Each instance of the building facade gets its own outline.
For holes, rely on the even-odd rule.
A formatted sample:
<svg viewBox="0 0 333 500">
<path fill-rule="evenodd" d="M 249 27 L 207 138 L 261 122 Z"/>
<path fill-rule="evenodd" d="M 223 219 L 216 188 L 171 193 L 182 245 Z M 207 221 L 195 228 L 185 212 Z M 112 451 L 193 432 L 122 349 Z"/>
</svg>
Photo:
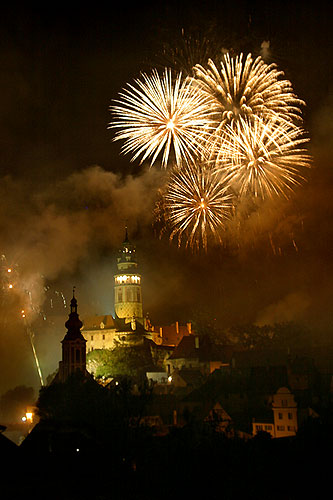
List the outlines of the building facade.
<svg viewBox="0 0 333 500">
<path fill-rule="evenodd" d="M 270 433 L 272 437 L 277 438 L 295 436 L 298 429 L 298 417 L 297 404 L 293 395 L 289 389 L 285 387 L 281 387 L 272 397 L 272 415 L 268 418 L 264 419 L 253 419 L 252 428 L 253 435 L 256 435 L 258 432 L 263 431 Z"/>
</svg>

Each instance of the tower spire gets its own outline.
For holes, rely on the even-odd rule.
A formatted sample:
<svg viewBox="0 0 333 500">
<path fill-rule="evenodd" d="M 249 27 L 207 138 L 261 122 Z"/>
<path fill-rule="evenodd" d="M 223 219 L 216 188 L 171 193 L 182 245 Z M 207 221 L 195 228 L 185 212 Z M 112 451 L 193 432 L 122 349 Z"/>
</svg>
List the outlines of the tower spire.
<svg viewBox="0 0 333 500">
<path fill-rule="evenodd" d="M 128 235 L 128 228 L 126 223 L 125 228 L 125 236 L 124 243 L 128 243 L 129 242 Z"/>
<path fill-rule="evenodd" d="M 75 287 L 73 287 L 73 296 L 70 305 L 70 313 L 65 325 L 67 332 L 62 342 L 62 360 L 59 372 L 61 380 L 65 380 L 70 375 L 78 371 L 85 373 L 86 371 L 86 341 L 81 332 L 81 329 L 83 325 L 77 312 L 77 301 L 75 297 Z"/>
</svg>

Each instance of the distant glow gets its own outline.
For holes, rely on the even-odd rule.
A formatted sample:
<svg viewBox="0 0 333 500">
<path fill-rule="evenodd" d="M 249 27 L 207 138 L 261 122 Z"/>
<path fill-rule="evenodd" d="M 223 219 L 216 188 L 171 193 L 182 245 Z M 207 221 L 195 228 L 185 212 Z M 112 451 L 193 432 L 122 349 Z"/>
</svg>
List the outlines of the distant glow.
<svg viewBox="0 0 333 500">
<path fill-rule="evenodd" d="M 6 271 L 9 273 L 13 272 L 12 271 L 12 269 L 10 268 Z"/>
<path fill-rule="evenodd" d="M 172 376 L 168 376 L 168 381 L 169 383 L 172 382 L 173 379 Z"/>
<path fill-rule="evenodd" d="M 9 289 L 12 289 L 13 287 L 12 283 L 11 285 L 10 283 L 8 286 Z"/>
</svg>

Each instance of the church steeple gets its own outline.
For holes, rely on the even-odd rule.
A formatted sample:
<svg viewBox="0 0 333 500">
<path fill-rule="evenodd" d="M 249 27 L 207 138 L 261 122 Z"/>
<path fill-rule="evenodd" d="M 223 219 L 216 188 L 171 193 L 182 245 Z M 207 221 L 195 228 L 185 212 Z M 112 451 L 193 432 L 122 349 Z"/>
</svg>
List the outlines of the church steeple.
<svg viewBox="0 0 333 500">
<path fill-rule="evenodd" d="M 71 300 L 69 317 L 65 324 L 67 332 L 62 342 L 62 361 L 60 364 L 60 368 L 59 372 L 61 380 L 66 380 L 68 376 L 78 371 L 86 374 L 86 341 L 81 332 L 83 324 L 79 318 L 77 311 L 77 301 L 74 294 L 75 286 L 73 289 L 73 296 Z"/>
</svg>

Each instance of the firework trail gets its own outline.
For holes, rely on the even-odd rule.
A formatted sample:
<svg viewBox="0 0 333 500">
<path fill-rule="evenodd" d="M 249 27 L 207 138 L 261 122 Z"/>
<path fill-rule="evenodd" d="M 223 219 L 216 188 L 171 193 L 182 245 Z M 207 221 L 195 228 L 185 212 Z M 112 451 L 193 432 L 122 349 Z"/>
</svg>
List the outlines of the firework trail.
<svg viewBox="0 0 333 500">
<path fill-rule="evenodd" d="M 221 237 L 219 232 L 230 215 L 232 203 L 231 196 L 227 191 L 218 173 L 214 173 L 203 165 L 188 165 L 181 169 L 176 169 L 171 175 L 164 194 L 165 221 L 170 225 L 172 231 L 170 237 L 171 241 L 177 235 L 179 247 L 184 239 L 185 245 L 194 248 L 202 247 L 206 250 L 209 237 L 221 242 Z"/>
<path fill-rule="evenodd" d="M 132 161 L 141 157 L 140 165 L 147 159 L 151 159 L 152 166 L 160 154 L 162 155 L 161 163 L 163 167 L 167 166 L 172 153 L 178 166 L 185 162 L 193 161 L 199 156 L 203 154 L 205 144 L 214 128 L 211 115 L 212 97 L 207 93 L 199 91 L 200 83 L 188 78 L 182 81 L 182 74 L 178 73 L 174 79 L 171 70 L 166 69 L 161 77 L 155 69 L 150 76 L 143 72 L 141 80 L 135 80 L 135 86 L 129 84 L 129 89 L 124 89 L 116 106 L 110 107 L 115 118 L 108 128 L 120 129 L 113 140 L 126 140 L 121 149 L 122 153 L 133 153 Z"/>
<path fill-rule="evenodd" d="M 240 118 L 232 125 L 226 125 L 218 140 L 215 144 L 216 163 L 217 169 L 224 173 L 225 182 L 241 196 L 252 194 L 256 197 L 271 197 L 275 195 L 281 195 L 288 198 L 292 189 L 304 180 L 299 169 L 310 167 L 311 159 L 303 145 L 308 141 L 301 129 L 285 122 L 279 123 L 275 120 L 263 120 L 252 117 L 251 120 L 247 118 Z"/>
<path fill-rule="evenodd" d="M 46 314 L 44 310 L 34 303 L 33 298 L 36 294 L 41 301 L 40 292 L 40 283 L 45 279 L 41 276 L 30 276 L 28 280 L 23 279 L 20 275 L 18 264 L 9 265 L 5 255 L 1 255 L 0 260 L 1 301 L 0 304 L 2 315 L 3 327 L 8 319 L 8 313 L 14 313 L 12 320 L 16 321 L 20 309 L 20 316 L 23 321 L 25 331 L 29 339 L 39 379 L 42 387 L 44 385 L 44 381 L 35 343 L 35 334 L 33 328 L 34 320 L 40 316 L 46 321 Z M 66 301 L 62 292 L 54 291 L 55 295 L 61 299 L 64 308 L 66 308 Z M 51 291 L 51 286 L 45 285 L 43 299 L 46 297 L 46 293 Z"/>
<path fill-rule="evenodd" d="M 196 78 L 203 83 L 206 91 L 214 97 L 214 105 L 217 117 L 222 127 L 227 123 L 237 120 L 239 116 L 258 116 L 266 118 L 272 118 L 292 122 L 301 120 L 301 111 L 300 106 L 306 104 L 294 94 L 290 81 L 280 79 L 284 74 L 273 64 L 267 65 L 260 56 L 253 60 L 252 55 L 248 54 L 245 60 L 243 54 L 232 58 L 229 53 L 223 55 L 219 70 L 211 58 L 208 62 L 208 69 L 199 64 L 194 67 Z"/>
</svg>

